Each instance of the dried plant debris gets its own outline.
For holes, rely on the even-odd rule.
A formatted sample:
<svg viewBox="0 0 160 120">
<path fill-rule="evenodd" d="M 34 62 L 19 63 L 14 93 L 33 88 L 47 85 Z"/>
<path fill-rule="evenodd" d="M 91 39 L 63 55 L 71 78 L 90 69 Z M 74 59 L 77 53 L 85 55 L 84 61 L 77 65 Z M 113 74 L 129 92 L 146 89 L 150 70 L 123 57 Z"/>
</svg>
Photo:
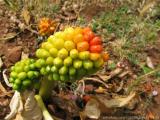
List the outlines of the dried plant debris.
<svg viewBox="0 0 160 120">
<path fill-rule="evenodd" d="M 5 120 L 11 120 L 9 119 L 18 120 L 30 120 L 28 119 L 37 120 L 42 120 L 42 113 L 39 107 L 38 106 L 36 101 L 34 97 L 34 93 L 30 91 L 25 91 L 23 95 L 20 95 L 20 93 L 16 91 L 12 98 L 11 102 L 10 103 L 10 107 L 11 111 L 5 118 Z"/>
</svg>

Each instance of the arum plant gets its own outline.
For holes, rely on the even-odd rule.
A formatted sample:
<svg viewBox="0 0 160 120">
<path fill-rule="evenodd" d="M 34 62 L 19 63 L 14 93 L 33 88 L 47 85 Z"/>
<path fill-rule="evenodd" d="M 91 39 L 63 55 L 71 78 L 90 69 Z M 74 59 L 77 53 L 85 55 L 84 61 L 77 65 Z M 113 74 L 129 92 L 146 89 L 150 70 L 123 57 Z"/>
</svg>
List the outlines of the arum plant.
<svg viewBox="0 0 160 120">
<path fill-rule="evenodd" d="M 39 94 L 35 96 L 38 103 L 42 110 L 46 120 L 50 120 L 52 118 L 47 110 L 42 100 L 46 101 L 50 99 L 53 88 L 56 82 L 73 82 L 82 78 L 83 77 L 94 73 L 103 66 L 104 62 L 109 59 L 108 53 L 103 52 L 102 41 L 100 37 L 94 34 L 90 28 L 82 28 L 78 27 L 74 28 L 70 27 L 63 31 L 57 32 L 49 37 L 46 41 L 42 43 L 40 47 L 36 52 L 36 59 L 29 59 L 23 60 L 15 64 L 11 69 L 10 77 L 10 81 L 13 85 L 13 89 L 22 92 L 26 89 L 34 88 L 39 90 Z M 42 79 L 39 82 L 38 79 Z"/>
</svg>

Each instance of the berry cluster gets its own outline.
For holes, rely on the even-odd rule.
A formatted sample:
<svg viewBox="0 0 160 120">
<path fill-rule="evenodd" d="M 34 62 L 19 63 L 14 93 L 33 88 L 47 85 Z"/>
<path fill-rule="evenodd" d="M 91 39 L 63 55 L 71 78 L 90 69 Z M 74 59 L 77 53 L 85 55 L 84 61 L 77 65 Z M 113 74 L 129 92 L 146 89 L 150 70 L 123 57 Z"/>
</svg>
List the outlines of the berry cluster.
<svg viewBox="0 0 160 120">
<path fill-rule="evenodd" d="M 47 75 L 49 80 L 59 80 L 64 81 L 80 79 L 86 75 L 96 72 L 97 70 L 103 66 L 104 62 L 104 61 L 108 60 L 108 54 L 105 54 L 101 51 L 103 50 L 101 38 L 95 35 L 90 28 L 78 28 L 80 27 L 74 28 L 70 27 L 68 28 L 67 28 L 63 31 L 57 32 L 49 37 L 46 42 L 43 42 L 40 48 L 36 51 L 36 55 L 38 58 L 36 62 L 35 63 L 35 67 L 39 68 L 41 74 L 46 76 Z"/>
<path fill-rule="evenodd" d="M 25 59 L 23 60 L 22 60 L 18 62 L 13 66 L 11 68 L 10 78 L 9 79 L 10 83 L 12 83 L 12 86 L 14 90 L 19 90 L 17 91 L 25 90 L 25 89 L 30 87 L 33 86 L 35 87 L 38 83 L 38 81 L 36 81 L 39 76 L 39 72 L 37 72 L 37 71 L 34 64 L 35 62 L 35 60 L 33 59 Z"/>
</svg>

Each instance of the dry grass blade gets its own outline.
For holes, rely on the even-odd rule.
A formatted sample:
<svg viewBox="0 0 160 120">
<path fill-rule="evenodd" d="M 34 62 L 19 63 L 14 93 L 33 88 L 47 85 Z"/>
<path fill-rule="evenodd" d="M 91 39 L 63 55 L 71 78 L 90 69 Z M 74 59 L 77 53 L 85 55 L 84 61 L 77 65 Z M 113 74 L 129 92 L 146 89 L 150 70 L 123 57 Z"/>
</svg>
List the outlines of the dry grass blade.
<svg viewBox="0 0 160 120">
<path fill-rule="evenodd" d="M 21 14 L 22 14 L 23 17 L 27 25 L 29 25 L 30 19 L 31 19 L 29 11 L 27 9 L 23 9 Z"/>
<path fill-rule="evenodd" d="M 157 2 L 157 0 L 148 0 L 148 3 L 142 8 L 143 9 L 139 11 L 140 15 L 140 16 L 144 16 L 147 11 L 154 6 Z"/>
</svg>

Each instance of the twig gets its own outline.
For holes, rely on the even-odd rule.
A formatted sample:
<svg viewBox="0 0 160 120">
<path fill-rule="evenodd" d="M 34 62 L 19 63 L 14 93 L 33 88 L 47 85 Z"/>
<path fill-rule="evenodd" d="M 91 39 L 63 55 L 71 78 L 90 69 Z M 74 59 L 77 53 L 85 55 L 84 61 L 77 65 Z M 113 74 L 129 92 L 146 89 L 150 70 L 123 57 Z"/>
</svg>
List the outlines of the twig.
<svg viewBox="0 0 160 120">
<path fill-rule="evenodd" d="M 85 78 L 79 81 L 80 83 L 82 80 L 87 81 L 88 80 L 98 82 L 102 84 L 107 88 L 109 88 L 107 84 L 104 82 L 96 78 Z"/>
</svg>

